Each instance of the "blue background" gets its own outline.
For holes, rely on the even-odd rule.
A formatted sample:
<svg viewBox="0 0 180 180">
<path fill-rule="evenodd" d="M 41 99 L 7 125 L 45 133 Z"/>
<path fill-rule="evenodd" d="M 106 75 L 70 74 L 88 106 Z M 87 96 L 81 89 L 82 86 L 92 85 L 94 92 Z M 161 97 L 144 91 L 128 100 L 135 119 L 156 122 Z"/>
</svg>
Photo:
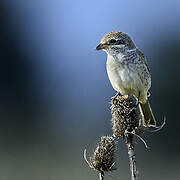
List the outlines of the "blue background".
<svg viewBox="0 0 180 180">
<path fill-rule="evenodd" d="M 179 178 L 180 145 L 179 140 L 180 123 L 179 119 L 180 57 L 180 0 L 175 0 L 127 1 L 113 0 L 93 0 L 89 1 L 81 0 L 33 0 L 29 1 L 17 0 L 0 0 L 0 58 L 1 62 L 0 71 L 0 172 L 0 179 L 29 180 L 84 179 L 98 179 L 97 174 L 89 169 L 83 158 L 83 151 L 86 147 L 89 155 L 102 135 L 111 135 L 110 112 L 110 99 L 115 93 L 109 82 L 106 72 L 106 54 L 95 50 L 102 37 L 108 32 L 116 30 L 126 32 L 132 37 L 136 44 L 144 53 L 148 60 L 152 76 L 152 84 L 150 102 L 159 125 L 163 122 L 163 115 L 167 118 L 166 126 L 159 133 L 144 133 L 143 137 L 151 148 L 148 152 L 137 138 L 136 150 L 139 179 L 162 179 L 166 180 Z M 108 175 L 105 179 L 129 179 L 129 171 L 126 148 L 122 139 L 117 154 L 117 171 Z"/>
</svg>

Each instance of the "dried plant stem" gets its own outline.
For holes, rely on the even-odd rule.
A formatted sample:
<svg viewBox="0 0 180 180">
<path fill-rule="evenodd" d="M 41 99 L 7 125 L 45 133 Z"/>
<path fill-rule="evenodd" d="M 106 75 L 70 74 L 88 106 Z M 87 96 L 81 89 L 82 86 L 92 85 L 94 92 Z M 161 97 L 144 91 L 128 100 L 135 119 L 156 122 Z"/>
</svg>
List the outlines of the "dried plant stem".
<svg viewBox="0 0 180 180">
<path fill-rule="evenodd" d="M 126 134 L 125 140 L 126 138 L 126 143 L 128 150 L 129 161 L 130 167 L 131 176 L 131 180 L 136 180 L 137 178 L 137 173 L 136 164 L 135 153 L 133 141 L 133 135 L 131 134 Z"/>
<path fill-rule="evenodd" d="M 104 172 L 103 171 L 99 173 L 99 180 L 104 180 Z"/>
</svg>

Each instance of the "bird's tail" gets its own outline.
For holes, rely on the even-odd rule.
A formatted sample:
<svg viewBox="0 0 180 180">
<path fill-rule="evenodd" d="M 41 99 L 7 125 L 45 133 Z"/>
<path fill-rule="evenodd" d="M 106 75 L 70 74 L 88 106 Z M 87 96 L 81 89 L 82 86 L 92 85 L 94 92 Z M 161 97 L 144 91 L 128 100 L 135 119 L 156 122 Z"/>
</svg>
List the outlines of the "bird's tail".
<svg viewBox="0 0 180 180">
<path fill-rule="evenodd" d="M 142 121 L 144 126 L 147 127 L 156 127 L 156 121 L 151 108 L 148 99 L 145 104 L 140 103 L 140 111 L 142 115 L 142 119 L 143 119 Z"/>
</svg>

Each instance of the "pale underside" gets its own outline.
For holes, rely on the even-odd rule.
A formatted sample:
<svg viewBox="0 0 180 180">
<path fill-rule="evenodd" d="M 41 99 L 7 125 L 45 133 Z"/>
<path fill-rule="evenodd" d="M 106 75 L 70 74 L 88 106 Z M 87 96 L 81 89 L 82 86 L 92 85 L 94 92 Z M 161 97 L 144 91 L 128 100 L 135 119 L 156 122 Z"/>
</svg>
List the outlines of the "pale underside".
<svg viewBox="0 0 180 180">
<path fill-rule="evenodd" d="M 113 87 L 116 91 L 121 93 L 123 95 L 132 95 L 136 97 L 137 98 L 139 97 L 140 102 L 144 104 L 146 102 L 147 98 L 147 93 L 151 85 L 151 80 L 149 75 L 148 78 L 144 78 L 144 76 L 149 72 L 145 72 L 148 70 L 143 63 L 139 63 L 139 59 L 137 59 L 138 63 L 135 62 L 136 60 L 131 63 L 131 62 L 124 64 L 121 63 L 116 60 L 110 55 L 108 55 L 107 62 L 107 71 L 109 79 Z M 140 98 L 139 96 L 140 94 Z"/>
</svg>

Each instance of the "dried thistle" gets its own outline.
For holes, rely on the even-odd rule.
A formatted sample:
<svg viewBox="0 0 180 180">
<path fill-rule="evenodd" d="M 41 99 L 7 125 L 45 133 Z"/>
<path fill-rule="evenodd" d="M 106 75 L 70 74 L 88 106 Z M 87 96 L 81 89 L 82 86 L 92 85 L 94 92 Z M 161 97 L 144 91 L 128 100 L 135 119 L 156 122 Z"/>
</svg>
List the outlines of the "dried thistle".
<svg viewBox="0 0 180 180">
<path fill-rule="evenodd" d="M 106 172 L 110 172 L 116 169 L 115 166 L 114 154 L 116 149 L 116 143 L 115 138 L 124 138 L 128 151 L 129 161 L 131 176 L 131 180 L 136 180 L 137 178 L 138 172 L 136 166 L 135 148 L 134 146 L 133 139 L 134 141 L 134 136 L 137 136 L 144 144 L 147 149 L 148 147 L 146 143 L 143 138 L 139 136 L 140 133 L 145 131 L 149 131 L 149 129 L 142 129 L 141 124 L 142 118 L 139 111 L 137 103 L 133 97 L 127 96 L 128 95 L 122 96 L 118 94 L 116 96 L 112 98 L 111 103 L 112 125 L 113 135 L 112 137 L 106 136 L 102 136 L 100 142 L 99 142 L 97 147 L 94 152 L 93 156 L 89 158 L 89 162 L 87 159 L 86 154 L 86 149 L 84 152 L 84 157 L 86 161 L 90 167 L 91 168 L 99 172 L 99 179 L 102 180 L 104 179 L 104 173 Z M 149 132 L 155 132 L 161 130 L 165 124 L 165 117 L 162 126 L 157 127 L 152 131 Z"/>
<path fill-rule="evenodd" d="M 112 120 L 111 118 L 112 123 L 112 127 L 114 134 L 114 136 L 120 138 L 120 137 L 123 138 L 125 137 L 126 132 L 131 132 L 139 134 L 138 133 L 141 120 L 139 110 L 137 109 L 137 105 L 135 101 L 132 97 L 122 96 L 119 95 L 117 96 L 111 100 L 111 108 Z"/>
<path fill-rule="evenodd" d="M 86 155 L 86 149 L 84 152 L 84 157 L 86 161 L 92 169 L 93 169 L 99 172 L 100 178 L 102 180 L 104 177 L 104 172 L 108 172 L 112 171 L 116 169 L 114 166 L 115 166 L 115 162 L 114 157 L 115 159 L 116 144 L 115 139 L 112 137 L 106 136 L 102 136 L 100 142 L 99 142 L 97 147 L 94 152 L 93 156 L 89 158 L 89 161 L 87 160 Z"/>
</svg>

